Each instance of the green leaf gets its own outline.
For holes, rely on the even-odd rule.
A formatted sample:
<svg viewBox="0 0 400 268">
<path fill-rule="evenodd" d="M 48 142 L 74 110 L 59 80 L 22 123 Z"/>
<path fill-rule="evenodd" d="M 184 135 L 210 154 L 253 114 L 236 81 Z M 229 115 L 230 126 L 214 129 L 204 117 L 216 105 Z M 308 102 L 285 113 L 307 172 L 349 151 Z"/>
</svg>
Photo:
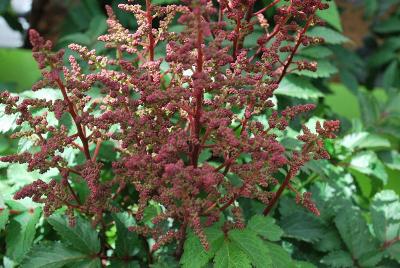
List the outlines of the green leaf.
<svg viewBox="0 0 400 268">
<path fill-rule="evenodd" d="M 383 83 L 383 87 L 386 89 L 388 89 L 392 87 L 397 77 L 399 72 L 398 65 L 398 61 L 396 60 L 394 61 L 392 61 L 386 69 L 383 75 L 382 81 Z"/>
<path fill-rule="evenodd" d="M 382 162 L 378 159 L 377 154 L 372 151 L 363 151 L 358 153 L 353 156 L 350 163 L 350 167 L 364 174 L 371 175 L 372 175 L 381 180 L 384 185 L 387 184 L 388 180 L 388 176 L 384 166 Z"/>
<path fill-rule="evenodd" d="M 288 268 L 292 268 L 296 267 L 287 251 L 285 250 L 280 246 L 276 244 L 272 243 L 266 242 L 266 244 L 270 253 L 271 258 L 273 262 L 271 266 L 271 268 L 279 268 L 283 267 Z"/>
<path fill-rule="evenodd" d="M 7 207 L 2 207 L 4 208 L 0 208 L 1 209 L 0 212 L 0 231 L 4 230 L 9 218 L 9 211 Z"/>
<path fill-rule="evenodd" d="M 329 229 L 327 233 L 325 233 L 323 237 L 313 245 L 315 249 L 319 250 L 320 251 L 325 252 L 337 250 L 341 248 L 342 243 L 339 235 L 335 229 Z"/>
<path fill-rule="evenodd" d="M 296 76 L 292 75 L 284 78 L 277 89 L 274 92 L 275 94 L 299 98 L 302 99 L 314 99 L 324 96 L 321 92 L 311 84 L 311 82 L 306 79 Z"/>
<path fill-rule="evenodd" d="M 98 233 L 93 228 L 89 222 L 79 217 L 77 218 L 75 226 L 70 226 L 65 216 L 53 215 L 47 219 L 48 221 L 62 238 L 67 242 L 74 248 L 82 252 L 89 254 L 97 254 L 100 250 L 100 241 L 98 237 Z"/>
<path fill-rule="evenodd" d="M 318 10 L 317 12 L 317 16 L 318 16 L 327 23 L 334 27 L 336 29 L 342 32 L 343 31 L 341 21 L 340 15 L 337 7 L 335 1 L 327 1 L 325 0 L 324 3 L 328 3 L 329 4 L 329 8 L 325 10 Z"/>
<path fill-rule="evenodd" d="M 386 251 L 391 257 L 391 258 L 396 260 L 398 260 L 396 261 L 400 263 L 400 242 L 398 242 L 394 244 L 387 248 Z"/>
<path fill-rule="evenodd" d="M 22 213 L 22 214 L 15 216 L 8 226 L 6 236 L 7 251 L 6 255 L 12 259 L 17 263 L 21 262 L 25 255 L 30 249 L 32 245 L 35 236 L 36 230 L 36 224 L 38 223 L 40 216 L 40 209 L 38 208 L 34 210 Z"/>
<path fill-rule="evenodd" d="M 23 268 L 56 268 L 63 267 L 70 264 L 75 264 L 82 261 L 82 260 L 91 258 L 91 257 L 81 252 L 68 248 L 64 245 L 59 242 L 53 242 L 46 245 L 38 245 L 34 247 L 25 259 L 21 266 Z M 87 267 L 101 267 L 100 265 L 90 266 L 84 266 Z M 98 259 L 94 259 L 99 263 Z"/>
<path fill-rule="evenodd" d="M 224 239 L 224 235 L 222 231 L 215 227 L 211 228 L 206 228 L 205 232 L 208 241 L 210 245 L 210 248 L 207 252 L 201 244 L 199 239 L 191 230 L 189 233 L 184 245 L 184 252 L 181 258 L 180 262 L 182 267 L 193 268 L 200 268 L 205 266 L 214 255 L 216 252 L 222 245 Z"/>
<path fill-rule="evenodd" d="M 252 263 L 256 268 L 260 268 L 269 267 L 272 265 L 272 260 L 268 249 L 262 240 L 258 237 L 256 233 L 250 230 L 246 229 L 241 230 L 235 229 L 229 232 L 228 235 L 229 239 L 235 243 L 239 248 L 247 254 Z"/>
<path fill-rule="evenodd" d="M 280 240 L 282 235 L 283 235 L 283 230 L 275 223 L 275 219 L 271 218 L 272 217 L 267 217 L 260 215 L 255 215 L 250 219 L 248 223 L 247 228 L 258 234 L 271 241 L 278 241 Z"/>
<path fill-rule="evenodd" d="M 295 267 L 298 268 L 317 268 L 316 266 L 311 263 L 303 261 L 299 261 L 295 262 Z"/>
<path fill-rule="evenodd" d="M 240 249 L 235 243 L 232 243 L 228 241 L 225 241 L 222 246 L 217 252 L 215 256 L 214 263 L 214 267 L 217 268 L 251 268 L 251 262 L 245 252 Z"/>
<path fill-rule="evenodd" d="M 396 17 L 391 17 L 385 21 L 381 22 L 374 27 L 373 30 L 378 33 L 385 34 L 390 34 L 400 32 L 400 18 Z"/>
<path fill-rule="evenodd" d="M 312 241 L 316 241 L 320 239 L 324 236 L 327 231 L 324 225 L 321 220 L 310 214 L 306 212 L 302 211 L 298 211 L 282 218 L 281 221 L 281 226 L 284 231 L 285 236 L 292 237 L 301 240 L 310 242 Z M 292 205 L 295 206 L 295 204 Z"/>
<path fill-rule="evenodd" d="M 334 221 L 343 241 L 353 257 L 358 260 L 375 252 L 377 248 L 372 236 L 369 230 L 366 222 L 363 218 L 359 209 L 355 207 L 349 207 L 347 206 L 340 210 L 336 216 Z"/>
<path fill-rule="evenodd" d="M 169 4 L 178 3 L 181 1 L 177 0 L 153 0 L 152 3 L 153 4 L 157 4 L 162 5 Z"/>
<path fill-rule="evenodd" d="M 330 253 L 323 258 L 322 257 L 321 263 L 322 263 L 329 266 L 329 267 L 338 268 L 350 267 L 354 267 L 353 261 L 351 255 L 347 252 L 340 250 L 336 251 L 334 251 Z"/>
<path fill-rule="evenodd" d="M 18 126 L 16 123 L 17 117 L 18 119 L 18 114 L 14 114 L 8 115 L 4 113 L 4 108 L 6 107 L 2 104 L 0 104 L 0 133 L 6 133 L 10 131 L 14 131 Z"/>
<path fill-rule="evenodd" d="M 336 45 L 345 43 L 350 41 L 347 37 L 343 35 L 336 31 L 326 27 L 317 26 L 317 27 L 312 28 L 308 33 L 309 36 L 316 37 L 322 37 L 325 41 L 326 44 L 331 44 Z"/>
<path fill-rule="evenodd" d="M 116 251 L 117 256 L 133 256 L 137 253 L 139 245 L 138 235 L 128 230 L 128 227 L 135 225 L 135 221 L 132 216 L 127 213 L 118 213 L 113 215 L 116 224 L 117 232 L 116 248 L 115 253 Z"/>
<path fill-rule="evenodd" d="M 394 239 L 400 235 L 400 202 L 399 198 L 394 191 L 390 190 L 385 190 L 375 195 L 371 203 L 371 208 L 372 224 L 376 237 L 383 243 Z"/>
<path fill-rule="evenodd" d="M 325 58 L 330 56 L 333 54 L 332 50 L 326 47 L 320 46 L 311 46 L 303 48 L 299 53 L 301 55 L 309 58 L 318 59 Z"/>
<path fill-rule="evenodd" d="M 111 263 L 110 267 L 113 268 L 139 268 L 141 267 L 139 262 L 137 260 L 133 261 L 116 260 L 112 260 Z M 158 266 L 151 266 L 152 268 L 156 268 Z M 167 268 L 169 267 L 164 267 Z"/>
<path fill-rule="evenodd" d="M 384 137 L 366 132 L 355 132 L 357 133 L 352 133 L 345 136 L 343 138 L 341 142 L 341 145 L 351 150 L 360 149 L 373 149 L 390 148 L 391 144 L 390 144 L 389 140 Z"/>
</svg>

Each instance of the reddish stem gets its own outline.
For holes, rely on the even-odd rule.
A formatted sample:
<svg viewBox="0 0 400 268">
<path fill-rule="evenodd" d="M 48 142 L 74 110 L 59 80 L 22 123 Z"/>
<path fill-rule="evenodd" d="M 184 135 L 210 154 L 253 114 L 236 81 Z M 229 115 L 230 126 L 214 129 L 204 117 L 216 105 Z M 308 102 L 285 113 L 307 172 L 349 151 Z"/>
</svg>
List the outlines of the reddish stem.
<svg viewBox="0 0 400 268">
<path fill-rule="evenodd" d="M 202 112 L 203 98 L 203 89 L 199 86 L 195 91 L 196 105 L 193 123 L 193 132 L 195 140 L 199 140 L 200 132 L 201 127 L 200 122 Z M 203 33 L 201 25 L 201 12 L 199 9 L 196 14 L 196 19 L 198 27 L 197 38 L 197 58 L 196 73 L 202 73 L 203 69 L 203 52 L 202 48 L 203 40 Z M 192 165 L 196 168 L 198 164 L 198 159 L 200 152 L 200 140 L 194 147 L 192 153 Z"/>
<path fill-rule="evenodd" d="M 287 186 L 289 185 L 290 181 L 294 175 L 290 168 L 284 180 L 284 181 L 281 185 L 278 190 L 275 194 L 273 198 L 269 204 L 265 209 L 263 213 L 265 216 L 269 214 L 269 213 L 275 205 L 278 200 Z"/>
<path fill-rule="evenodd" d="M 291 53 L 285 63 L 284 67 L 280 76 L 277 82 L 279 84 L 287 73 L 287 71 L 289 67 L 293 60 L 295 54 L 300 46 L 302 42 L 302 39 L 306 32 L 310 26 L 314 18 L 312 16 L 307 20 L 306 24 L 300 33 L 299 33 L 297 42 Z"/>
<path fill-rule="evenodd" d="M 60 78 L 58 78 L 55 80 L 59 87 L 62 93 L 64 100 L 67 102 L 69 111 L 77 128 L 78 135 L 83 145 L 83 151 L 87 160 L 91 160 L 89 149 L 89 145 L 87 137 L 84 134 L 84 132 L 81 125 L 77 120 L 78 115 L 75 111 L 73 103 L 70 100 L 67 94 L 66 88 L 60 79 Z"/>
<path fill-rule="evenodd" d="M 276 0 L 274 1 L 267 6 L 260 10 L 254 13 L 254 15 L 257 15 L 262 13 L 271 8 L 280 2 L 282 0 Z"/>
<path fill-rule="evenodd" d="M 153 20 L 152 13 L 152 9 L 151 0 L 146 0 L 146 15 L 148 26 L 150 30 L 149 35 L 148 33 L 149 43 L 148 48 L 150 61 L 154 61 L 154 46 L 155 42 L 154 37 L 152 33 L 152 24 Z"/>
</svg>

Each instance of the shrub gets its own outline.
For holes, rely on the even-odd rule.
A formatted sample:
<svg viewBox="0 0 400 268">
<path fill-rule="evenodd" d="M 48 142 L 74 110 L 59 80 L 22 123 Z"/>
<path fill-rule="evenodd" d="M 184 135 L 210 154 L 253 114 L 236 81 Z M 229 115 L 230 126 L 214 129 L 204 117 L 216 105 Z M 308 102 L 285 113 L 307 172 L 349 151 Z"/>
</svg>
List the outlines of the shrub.
<svg viewBox="0 0 400 268">
<path fill-rule="evenodd" d="M 148 238 L 154 239 L 147 262 L 151 262 L 151 253 L 166 248 L 168 243 L 174 242 L 175 257 L 188 264 L 199 240 L 205 251 L 199 262 L 205 264 L 217 250 L 236 251 L 243 255 L 237 262 L 247 262 L 261 268 L 266 256 L 256 256 L 259 234 L 273 240 L 264 227 L 277 228 L 271 219 L 254 216 L 246 227 L 240 200 L 252 199 L 264 204 L 264 215 L 268 215 L 286 188 L 296 193 L 296 201 L 316 215 L 320 213 L 311 199 L 311 193 L 299 193 L 290 183 L 301 167 L 310 160 L 328 159 L 329 155 L 324 147 L 324 139 L 332 139 L 339 126 L 339 121 L 316 122 L 315 133 L 303 125 L 298 140 L 303 144 L 300 150 L 294 150 L 281 142 L 290 123 L 299 114 L 315 109 L 314 103 L 287 107 L 281 113 L 274 109 L 273 96 L 283 78 L 293 71 L 316 71 L 317 63 L 295 58 L 299 48 L 321 43 L 323 38 L 307 36 L 307 29 L 322 23 L 315 13 L 328 7 L 319 0 L 293 0 L 279 7 L 275 15 L 272 30 L 263 13 L 281 1 L 275 1 L 261 10 L 253 11 L 254 1 L 222 1 L 216 6 L 209 0 L 194 1 L 183 1 L 182 5 L 157 6 L 146 1 L 145 11 L 141 5 L 119 4 L 120 8 L 135 15 L 138 25 L 136 32 L 131 33 L 118 22 L 111 8 L 107 8 L 109 33 L 98 38 L 109 48 L 116 50 L 115 58 L 97 55 L 95 51 L 76 44 L 68 46 L 81 57 L 69 56 L 69 67 L 63 64 L 64 51 L 53 52 L 51 41 L 45 41 L 34 29 L 29 32 L 35 58 L 44 78 L 33 87 L 34 92 L 53 87 L 61 93 L 59 97 L 29 98 L 22 99 L 7 92 L 1 92 L 0 103 L 4 104 L 6 114 L 15 114 L 21 129 L 12 136 L 33 140 L 37 149 L 2 157 L 0 161 L 12 163 L 26 163 L 29 171 L 37 170 L 42 174 L 55 169 L 59 175 L 47 181 L 40 179 L 20 189 L 15 195 L 15 199 L 31 197 L 33 201 L 44 204 L 43 211 L 48 217 L 63 207 L 72 228 L 82 228 L 80 215 L 91 220 L 93 226 L 102 230 L 101 247 L 94 240 L 93 245 L 78 249 L 96 259 L 130 261 L 131 252 L 117 252 L 112 257 L 106 254 L 110 247 L 104 237 L 107 225 L 114 222 L 119 233 L 126 227 L 146 243 Z M 266 30 L 253 47 L 244 49 L 244 42 L 257 26 Z M 57 216 L 51 216 L 48 222 L 68 240 L 68 236 L 60 230 L 65 223 Z M 168 27 L 177 18 L 182 31 L 171 31 Z M 231 243 L 215 245 L 222 235 L 229 236 Z M 223 268 L 226 260 L 218 252 L 214 260 Z M 76 161 L 70 161 L 67 156 L 70 151 L 80 151 Z M 166 50 L 164 58 L 155 58 L 155 49 Z M 67 254 L 73 254 L 61 245 L 55 245 Z M 277 175 L 285 172 L 284 180 L 279 182 Z M 107 161 L 100 156 L 108 153 Z M 155 213 L 150 213 L 152 208 L 159 208 Z M 82 66 L 88 67 L 88 72 L 83 71 Z"/>
</svg>

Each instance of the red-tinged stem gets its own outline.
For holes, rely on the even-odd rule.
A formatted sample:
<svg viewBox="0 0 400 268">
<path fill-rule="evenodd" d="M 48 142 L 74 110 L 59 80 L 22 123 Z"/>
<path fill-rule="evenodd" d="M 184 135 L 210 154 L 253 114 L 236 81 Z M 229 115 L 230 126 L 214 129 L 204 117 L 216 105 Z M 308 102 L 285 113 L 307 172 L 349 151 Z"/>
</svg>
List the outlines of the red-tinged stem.
<svg viewBox="0 0 400 268">
<path fill-rule="evenodd" d="M 292 62 L 295 55 L 302 42 L 302 39 L 306 32 L 310 26 L 314 18 L 312 15 L 307 21 L 306 24 L 300 33 L 299 33 L 297 42 L 291 53 L 286 61 L 281 74 L 277 82 L 279 84 L 287 73 L 289 67 Z"/>
<path fill-rule="evenodd" d="M 399 242 L 400 240 L 400 236 L 399 236 L 395 237 L 395 238 L 391 240 L 385 241 L 381 247 L 381 250 L 384 250 L 391 246 L 397 242 Z"/>
<path fill-rule="evenodd" d="M 203 88 L 199 87 L 195 89 L 196 106 L 193 123 L 193 132 L 195 140 L 199 140 L 201 126 L 200 121 L 202 113 L 203 97 Z M 197 50 L 197 56 L 196 73 L 202 73 L 203 69 L 203 52 L 202 48 L 203 40 L 203 33 L 201 25 L 201 12 L 202 11 L 198 10 L 196 16 L 196 21 L 198 26 L 197 39 L 197 44 L 196 42 Z M 194 147 L 192 153 L 192 165 L 196 168 L 198 164 L 198 159 L 200 152 L 200 140 Z"/>
<path fill-rule="evenodd" d="M 96 144 L 96 147 L 92 157 L 92 160 L 95 161 L 99 153 L 102 142 L 102 140 L 98 140 Z"/>
<path fill-rule="evenodd" d="M 10 209 L 12 210 L 8 210 L 9 215 L 18 215 L 26 211 L 14 210 Z M 0 208 L 0 214 L 6 209 L 4 208 Z"/>
<path fill-rule="evenodd" d="M 269 214 L 269 213 L 275 205 L 285 189 L 289 185 L 290 181 L 294 175 L 292 171 L 289 169 L 284 181 L 281 185 L 278 190 L 275 194 L 273 198 L 269 204 L 265 209 L 263 213 L 265 216 Z"/>
<path fill-rule="evenodd" d="M 71 185 L 69 181 L 68 180 L 67 178 L 66 182 L 67 180 L 67 185 L 73 197 L 77 203 L 77 204 L 81 205 L 81 203 L 77 195 Z"/>
<path fill-rule="evenodd" d="M 152 25 L 153 21 L 152 10 L 151 0 L 146 0 L 146 15 L 148 26 L 150 30 L 148 37 L 149 39 L 148 52 L 149 50 L 149 57 L 150 61 L 154 61 L 154 48 L 155 42 L 154 37 L 152 31 Z"/>
<path fill-rule="evenodd" d="M 236 20 L 235 35 L 235 37 L 233 41 L 233 50 L 232 54 L 234 62 L 236 60 L 237 56 L 238 45 L 240 32 L 241 24 L 241 20 L 239 16 L 238 16 Z"/>
<path fill-rule="evenodd" d="M 253 14 L 256 15 L 257 15 L 262 13 L 266 11 L 274 6 L 280 2 L 282 0 L 276 0 L 274 1 L 265 7 L 258 11 Z"/>
<path fill-rule="evenodd" d="M 77 114 L 75 111 L 73 103 L 70 100 L 67 94 L 66 88 L 60 79 L 61 78 L 57 78 L 56 81 L 61 91 L 65 101 L 67 102 L 69 111 L 77 128 L 78 135 L 83 145 L 83 151 L 87 160 L 91 160 L 89 149 L 89 145 L 87 137 L 84 134 L 84 132 L 81 125 L 77 120 Z"/>
</svg>

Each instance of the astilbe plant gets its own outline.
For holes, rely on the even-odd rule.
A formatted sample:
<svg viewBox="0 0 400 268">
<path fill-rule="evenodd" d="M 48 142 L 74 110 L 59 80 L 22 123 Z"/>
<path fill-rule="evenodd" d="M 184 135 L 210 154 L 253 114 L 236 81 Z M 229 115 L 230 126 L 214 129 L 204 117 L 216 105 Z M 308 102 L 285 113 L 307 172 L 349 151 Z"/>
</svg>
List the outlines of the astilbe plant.
<svg viewBox="0 0 400 268">
<path fill-rule="evenodd" d="M 95 225 L 101 221 L 104 213 L 123 210 L 133 213 L 139 223 L 130 230 L 155 239 L 154 250 L 167 243 L 177 240 L 177 255 L 181 254 L 187 228 L 191 228 L 206 249 L 210 246 L 202 229 L 219 221 L 222 212 L 232 216 L 224 223 L 223 230 L 245 226 L 238 198 L 255 199 L 265 204 L 264 215 L 269 213 L 286 188 L 298 194 L 296 200 L 315 214 L 319 213 L 308 192 L 302 195 L 290 184 L 301 168 L 309 160 L 328 159 L 329 155 L 324 148 L 323 139 L 335 137 L 334 133 L 339 127 L 339 121 L 318 122 L 314 134 L 305 125 L 298 139 L 304 144 L 299 151 L 289 150 L 279 142 L 290 121 L 300 114 L 316 108 L 311 104 L 287 107 L 281 113 L 274 109 L 272 97 L 284 77 L 294 70 L 316 70 L 316 63 L 295 59 L 296 52 L 302 47 L 321 43 L 323 39 L 307 36 L 307 29 L 322 23 L 316 15 L 316 11 L 328 8 L 321 0 L 291 0 L 278 8 L 271 23 L 262 14 L 280 1 L 276 1 L 259 11 L 252 10 L 256 0 L 222 0 L 216 5 L 207 0 L 186 0 L 180 5 L 157 6 L 146 0 L 146 6 L 121 3 L 118 7 L 134 15 L 138 24 L 137 32 L 131 33 L 121 25 L 108 6 L 108 34 L 98 37 L 110 49 L 116 49 L 115 58 L 96 55 L 95 51 L 76 44 L 69 46 L 81 59 L 70 56 L 68 68 L 63 62 L 64 51 L 52 52 L 52 45 L 32 29 L 29 33 L 34 55 L 44 78 L 33 87 L 34 91 L 47 87 L 60 89 L 62 99 L 52 100 L 28 98 L 21 100 L 5 91 L 0 94 L 7 114 L 18 114 L 18 124 L 25 127 L 13 136 L 34 138 L 40 150 L 2 157 L 1 161 L 13 163 L 27 163 L 29 171 L 39 170 L 42 174 L 52 168 L 58 169 L 61 178 L 48 181 L 38 180 L 24 187 L 14 195 L 16 199 L 30 197 L 36 202 L 44 204 L 44 212 L 46 216 L 65 206 L 72 225 L 76 211 L 90 217 Z M 105 168 L 98 155 L 104 142 L 112 142 L 119 157 L 112 164 L 112 179 L 102 180 L 101 175 Z M 141 223 L 144 210 L 151 201 L 161 205 L 163 212 L 152 219 L 154 228 Z M 68 148 L 79 150 L 86 160 L 71 167 L 61 153 Z M 244 49 L 244 40 L 258 26 L 265 31 L 251 48 Z M 79 178 L 87 184 L 90 193 L 85 199 L 77 194 L 72 176 Z M 167 28 L 175 18 L 185 28 L 180 32 L 172 32 Z M 126 201 L 127 187 L 133 187 L 138 194 L 137 201 Z M 206 150 L 212 153 L 212 162 L 198 160 Z M 48 124 L 47 117 L 52 112 L 59 121 L 57 126 Z M 101 88 L 101 97 L 93 98 L 90 93 L 93 88 Z M 63 118 L 72 118 L 74 133 L 70 131 Z M 159 227 L 168 220 L 174 223 L 168 231 Z M 239 185 L 227 178 L 230 173 L 241 179 Z M 156 57 L 155 48 L 165 50 L 165 57 Z M 79 62 L 86 62 L 90 72 L 83 72 Z M 284 181 L 279 182 L 276 176 L 286 169 Z M 260 121 L 261 116 L 268 116 L 267 124 Z M 246 162 L 238 159 L 244 155 L 248 156 Z"/>
</svg>

